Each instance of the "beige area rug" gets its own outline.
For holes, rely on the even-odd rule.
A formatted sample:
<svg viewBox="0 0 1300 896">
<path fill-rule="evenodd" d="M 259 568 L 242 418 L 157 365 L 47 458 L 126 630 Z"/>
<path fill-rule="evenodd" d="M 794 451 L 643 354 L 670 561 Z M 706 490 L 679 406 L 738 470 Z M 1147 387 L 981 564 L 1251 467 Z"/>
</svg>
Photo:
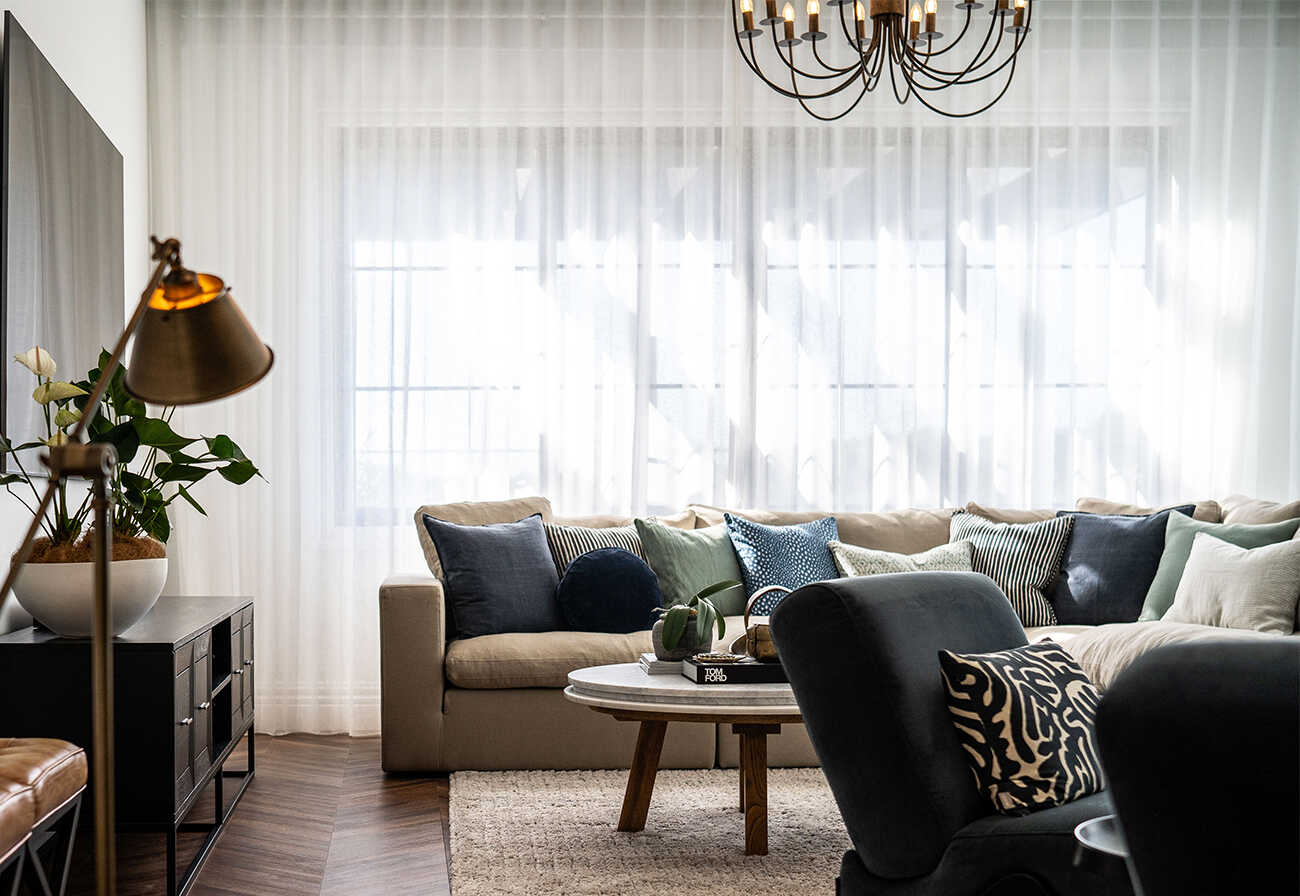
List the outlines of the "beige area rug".
<svg viewBox="0 0 1300 896">
<path fill-rule="evenodd" d="M 819 769 L 774 769 L 769 772 L 769 856 L 747 858 L 743 853 L 743 822 L 738 807 L 738 771 L 733 770 L 667 770 L 659 772 L 645 831 L 633 834 L 615 831 L 627 776 L 627 771 L 571 771 L 459 772 L 451 775 L 450 794 L 452 896 L 487 896 L 493 894 L 606 894 L 622 896 L 674 896 L 687 893 L 717 896 L 796 896 L 834 893 L 834 882 L 848 838 L 826 782 Z"/>
</svg>

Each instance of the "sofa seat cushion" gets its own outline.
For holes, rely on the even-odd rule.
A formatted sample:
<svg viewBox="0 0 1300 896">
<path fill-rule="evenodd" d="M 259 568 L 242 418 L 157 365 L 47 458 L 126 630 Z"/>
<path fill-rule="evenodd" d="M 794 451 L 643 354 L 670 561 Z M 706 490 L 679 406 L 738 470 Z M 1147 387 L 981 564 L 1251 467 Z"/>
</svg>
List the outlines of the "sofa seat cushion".
<svg viewBox="0 0 1300 896">
<path fill-rule="evenodd" d="M 447 680 L 455 687 L 470 689 L 544 688 L 566 688 L 568 673 L 581 668 L 611 664 L 637 662 L 641 654 L 653 650 L 649 630 L 624 634 L 562 631 L 496 634 L 452 641 L 448 646 L 445 664 Z"/>
<path fill-rule="evenodd" d="M 62 740 L 41 738 L 0 738 L 0 781 L 10 781 L 32 790 L 35 822 L 39 822 L 82 790 L 87 782 L 87 757 L 82 748 Z"/>
<path fill-rule="evenodd" d="M 13 780 L 0 779 L 0 860 L 7 858 L 28 836 L 35 821 L 34 796 L 32 789 Z"/>
</svg>

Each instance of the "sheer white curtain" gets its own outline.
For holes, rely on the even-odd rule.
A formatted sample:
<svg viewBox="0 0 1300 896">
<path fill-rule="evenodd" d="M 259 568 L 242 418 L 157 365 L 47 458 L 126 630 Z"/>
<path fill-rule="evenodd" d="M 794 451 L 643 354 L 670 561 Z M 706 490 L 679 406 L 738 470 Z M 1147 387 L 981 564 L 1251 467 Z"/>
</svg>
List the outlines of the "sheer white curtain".
<svg viewBox="0 0 1300 896">
<path fill-rule="evenodd" d="M 981 502 L 1064 507 L 1085 492 L 1153 502 L 1245 491 L 1278 498 L 1300 494 L 1300 177 L 1296 6 L 1290 2 L 1043 1 L 1015 85 L 990 113 L 958 124 L 874 95 L 843 122 L 822 126 L 758 84 L 736 55 L 727 3 L 534 0 L 501 3 L 153 0 L 150 6 L 153 226 L 184 240 L 188 262 L 223 274 L 278 357 L 272 377 L 251 393 L 183 415 L 190 429 L 230 432 L 261 465 L 270 483 L 204 491 L 210 515 L 180 519 L 173 549 L 179 590 L 251 592 L 259 601 L 259 722 L 265 729 L 370 732 L 378 729 L 377 585 L 388 571 L 421 567 L 410 514 L 422 502 L 546 493 L 560 513 L 676 510 L 689 501 L 844 509 Z"/>
</svg>

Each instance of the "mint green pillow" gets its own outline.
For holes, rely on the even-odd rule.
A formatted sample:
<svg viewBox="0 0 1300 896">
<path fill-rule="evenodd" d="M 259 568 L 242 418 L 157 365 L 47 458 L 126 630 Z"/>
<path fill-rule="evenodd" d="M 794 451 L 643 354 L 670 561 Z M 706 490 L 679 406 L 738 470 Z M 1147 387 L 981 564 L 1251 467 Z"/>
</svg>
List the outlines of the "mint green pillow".
<svg viewBox="0 0 1300 896">
<path fill-rule="evenodd" d="M 1265 525 L 1231 524 L 1219 524 L 1200 521 L 1179 513 L 1170 513 L 1166 527 L 1164 549 L 1154 578 L 1150 586 L 1138 621 L 1153 621 L 1161 619 L 1173 604 L 1177 589 L 1190 555 L 1194 538 L 1198 532 L 1204 532 L 1240 548 L 1251 549 L 1286 541 L 1292 538 L 1300 527 L 1300 518 Z"/>
<path fill-rule="evenodd" d="M 634 523 L 648 564 L 657 575 L 665 606 L 684 603 L 705 587 L 726 580 L 741 581 L 742 577 L 734 549 L 726 526 L 721 524 L 701 529 L 681 530 L 652 520 L 636 519 Z M 739 585 L 711 597 L 712 602 L 724 616 L 743 615 L 745 603 L 744 589 Z"/>
</svg>

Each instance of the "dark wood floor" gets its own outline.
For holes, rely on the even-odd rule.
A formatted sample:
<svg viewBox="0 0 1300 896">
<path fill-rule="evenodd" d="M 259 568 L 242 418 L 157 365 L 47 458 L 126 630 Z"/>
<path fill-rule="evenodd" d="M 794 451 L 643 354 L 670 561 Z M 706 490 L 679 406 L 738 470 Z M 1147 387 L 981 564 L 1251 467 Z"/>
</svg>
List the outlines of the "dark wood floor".
<svg viewBox="0 0 1300 896">
<path fill-rule="evenodd" d="M 294 735 L 274 738 L 260 735 L 256 739 L 256 774 L 191 892 L 197 896 L 338 896 L 342 894 L 450 894 L 447 777 L 386 777 L 379 767 L 379 739 Z M 119 839 L 119 895 L 123 896 L 164 895 L 165 851 L 162 835 L 124 834 Z M 88 829 L 78 845 L 73 893 L 93 893 L 93 860 Z M 181 845 L 182 864 L 187 864 L 202 837 L 187 834 Z M 210 798 L 195 809 L 194 820 L 210 820 L 214 811 Z"/>
</svg>

